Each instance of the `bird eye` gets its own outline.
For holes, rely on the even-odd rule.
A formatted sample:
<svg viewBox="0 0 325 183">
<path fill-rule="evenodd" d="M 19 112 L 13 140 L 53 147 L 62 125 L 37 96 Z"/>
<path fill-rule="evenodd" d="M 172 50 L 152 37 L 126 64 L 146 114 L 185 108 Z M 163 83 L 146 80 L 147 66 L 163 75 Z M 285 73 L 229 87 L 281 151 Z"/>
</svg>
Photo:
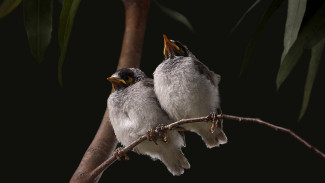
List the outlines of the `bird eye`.
<svg viewBox="0 0 325 183">
<path fill-rule="evenodd" d="M 126 83 L 131 84 L 133 82 L 133 78 L 129 76 L 127 76 L 126 81 L 125 79 Z"/>
</svg>

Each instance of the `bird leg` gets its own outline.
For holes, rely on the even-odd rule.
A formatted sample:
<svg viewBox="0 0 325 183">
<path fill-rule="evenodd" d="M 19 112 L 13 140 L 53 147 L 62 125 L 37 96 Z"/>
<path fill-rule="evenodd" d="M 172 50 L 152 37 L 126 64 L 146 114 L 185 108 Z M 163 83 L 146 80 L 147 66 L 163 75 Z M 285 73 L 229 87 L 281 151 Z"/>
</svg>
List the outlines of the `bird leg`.
<svg viewBox="0 0 325 183">
<path fill-rule="evenodd" d="M 119 161 L 121 161 L 122 157 L 124 157 L 124 160 L 129 160 L 129 158 L 126 153 L 122 153 L 120 152 L 124 149 L 122 147 L 118 147 L 118 149 L 117 147 L 113 155 L 114 157 L 115 155 L 115 158 Z"/>
<path fill-rule="evenodd" d="M 147 136 L 149 141 L 153 141 L 156 145 L 158 145 L 156 141 L 157 141 L 159 137 L 160 138 L 164 141 L 162 142 L 167 142 L 168 140 L 167 133 L 167 129 L 164 128 L 165 126 L 161 124 L 156 127 L 157 128 L 152 129 L 147 132 Z"/>
<path fill-rule="evenodd" d="M 220 128 L 222 128 L 223 119 L 221 117 L 220 119 L 217 117 L 219 113 L 222 117 L 222 111 L 220 107 L 219 109 L 218 107 L 217 112 L 211 112 L 208 117 L 208 121 L 211 121 L 212 123 L 210 130 L 212 134 L 213 133 L 216 127 L 216 126 Z"/>
<path fill-rule="evenodd" d="M 158 135 L 155 130 L 156 129 L 149 129 L 151 130 L 147 131 L 147 137 L 149 141 L 153 141 L 156 145 L 158 145 L 156 141 L 158 140 Z"/>
<path fill-rule="evenodd" d="M 159 124 L 155 129 L 155 131 L 158 135 L 158 137 L 159 137 L 164 141 L 162 142 L 166 142 L 168 141 L 167 130 L 163 124 Z"/>
<path fill-rule="evenodd" d="M 215 129 L 217 121 L 216 116 L 216 112 L 211 112 L 208 117 L 208 121 L 212 122 L 211 129 L 210 127 L 210 132 L 213 133 Z"/>
</svg>

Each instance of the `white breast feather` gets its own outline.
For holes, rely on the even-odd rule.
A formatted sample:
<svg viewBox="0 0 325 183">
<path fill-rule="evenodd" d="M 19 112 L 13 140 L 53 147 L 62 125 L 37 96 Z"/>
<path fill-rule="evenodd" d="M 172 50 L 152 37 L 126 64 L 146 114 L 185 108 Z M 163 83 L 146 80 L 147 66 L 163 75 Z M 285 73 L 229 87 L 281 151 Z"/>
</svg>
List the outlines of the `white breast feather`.
<svg viewBox="0 0 325 183">
<path fill-rule="evenodd" d="M 193 58 L 187 57 L 189 58 L 183 58 L 182 62 L 180 62 L 178 66 L 171 69 L 166 70 L 165 64 L 170 64 L 166 61 L 159 65 L 154 73 L 154 78 L 155 92 L 156 92 L 162 107 L 162 108 L 166 110 L 171 117 L 175 120 L 179 120 L 182 118 L 187 118 L 203 116 L 207 115 L 211 112 L 216 110 L 219 105 L 219 94 L 217 86 L 213 86 L 209 80 L 203 75 L 198 72 L 195 65 L 191 60 Z M 215 73 L 215 78 L 220 78 Z"/>
</svg>

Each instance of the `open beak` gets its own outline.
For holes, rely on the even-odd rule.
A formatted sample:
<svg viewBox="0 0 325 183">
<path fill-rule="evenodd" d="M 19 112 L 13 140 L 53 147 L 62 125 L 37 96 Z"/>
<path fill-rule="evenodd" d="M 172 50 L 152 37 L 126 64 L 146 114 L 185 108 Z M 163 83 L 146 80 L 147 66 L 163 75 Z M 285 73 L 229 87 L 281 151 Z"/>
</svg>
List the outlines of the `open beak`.
<svg viewBox="0 0 325 183">
<path fill-rule="evenodd" d="M 174 43 L 168 39 L 166 35 L 163 35 L 164 41 L 164 49 L 163 53 L 166 59 L 167 58 L 173 58 L 174 56 L 181 55 L 183 54 L 183 50 L 182 50 Z"/>
<path fill-rule="evenodd" d="M 114 90 L 117 88 L 118 88 L 123 85 L 126 85 L 126 83 L 123 79 L 114 77 L 110 77 L 106 79 L 110 82 L 111 82 Z"/>
</svg>

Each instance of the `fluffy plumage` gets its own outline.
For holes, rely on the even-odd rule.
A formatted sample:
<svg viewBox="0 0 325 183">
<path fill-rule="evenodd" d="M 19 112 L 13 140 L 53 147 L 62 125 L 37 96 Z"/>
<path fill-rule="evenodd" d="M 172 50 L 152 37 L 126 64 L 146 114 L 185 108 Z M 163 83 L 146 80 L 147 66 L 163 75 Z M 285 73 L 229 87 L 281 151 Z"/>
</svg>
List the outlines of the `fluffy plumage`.
<svg viewBox="0 0 325 183">
<path fill-rule="evenodd" d="M 189 118 L 207 116 L 212 112 L 216 112 L 220 105 L 218 85 L 220 81 L 220 75 L 216 74 L 201 62 L 183 45 L 180 42 L 169 40 L 164 35 L 165 41 L 165 59 L 156 69 L 153 75 L 154 79 L 155 92 L 162 107 L 174 121 Z M 222 126 L 218 126 L 212 134 L 210 131 L 211 124 L 205 123 L 195 123 L 183 125 L 184 128 L 200 135 L 205 143 L 207 147 L 211 148 L 227 142 L 227 138 L 223 131 Z"/>
<path fill-rule="evenodd" d="M 124 80 L 126 84 L 123 84 L 112 92 L 108 99 L 108 106 L 111 122 L 116 136 L 118 140 L 122 145 L 126 146 L 143 135 L 149 130 L 161 124 L 168 124 L 172 122 L 164 110 L 162 110 L 154 92 L 152 79 L 146 77 L 144 73 L 141 70 L 133 68 L 129 68 L 120 70 L 113 74 L 111 78 L 119 78 Z M 161 160 L 166 166 L 169 171 L 174 175 L 180 175 L 185 171 L 183 170 L 191 167 L 181 150 L 184 143 L 183 139 L 179 133 L 175 131 L 168 131 L 168 142 L 166 143 L 161 140 L 157 140 L 157 145 L 150 141 L 145 141 L 138 145 L 135 150 L 137 153 L 149 155 L 152 158 Z M 126 81 L 132 81 L 129 83 Z M 129 79 L 131 77 L 134 79 Z"/>
</svg>

